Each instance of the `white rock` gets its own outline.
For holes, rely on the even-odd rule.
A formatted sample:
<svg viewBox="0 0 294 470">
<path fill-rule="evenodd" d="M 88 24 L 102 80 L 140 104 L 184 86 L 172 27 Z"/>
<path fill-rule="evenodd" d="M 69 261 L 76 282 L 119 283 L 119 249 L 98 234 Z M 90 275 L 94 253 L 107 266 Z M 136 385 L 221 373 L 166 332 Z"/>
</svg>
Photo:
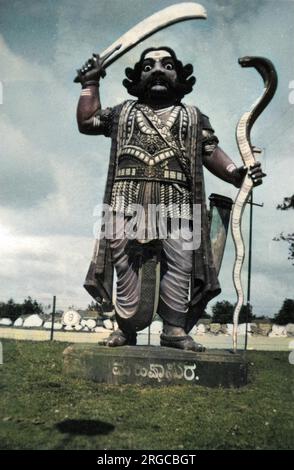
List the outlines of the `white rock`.
<svg viewBox="0 0 294 470">
<path fill-rule="evenodd" d="M 80 323 L 84 328 L 86 325 L 86 320 L 84 319 L 82 319 Z"/>
<path fill-rule="evenodd" d="M 294 323 L 288 323 L 286 326 L 286 328 L 287 336 L 292 337 L 290 336 L 294 336 Z"/>
<path fill-rule="evenodd" d="M 257 323 L 253 322 L 251 324 L 250 322 L 251 332 L 253 334 L 258 334 L 258 327 Z"/>
<path fill-rule="evenodd" d="M 282 337 L 287 336 L 286 326 L 273 324 L 272 329 L 273 330 L 269 333 L 269 337 Z"/>
<path fill-rule="evenodd" d="M 227 335 L 227 328 L 226 324 L 221 324 L 221 328 L 220 333 L 226 335 Z"/>
<path fill-rule="evenodd" d="M 65 331 L 73 331 L 74 329 L 74 327 L 69 325 L 66 325 L 64 328 Z"/>
<path fill-rule="evenodd" d="M 54 330 L 61 330 L 63 327 L 62 323 L 58 322 L 57 322 L 55 323 L 54 324 Z"/>
<path fill-rule="evenodd" d="M 227 333 L 228 335 L 232 335 L 233 333 L 233 324 L 227 324 Z"/>
<path fill-rule="evenodd" d="M 41 327 L 43 323 L 43 321 L 39 316 L 38 314 L 35 314 L 31 315 L 24 320 L 23 326 L 28 328 Z"/>
<path fill-rule="evenodd" d="M 77 311 L 73 310 L 67 310 L 69 311 L 64 312 L 62 316 L 62 323 L 66 326 L 74 326 L 80 323 L 81 316 L 80 315 Z"/>
<path fill-rule="evenodd" d="M 14 325 L 16 327 L 21 327 L 23 324 L 23 318 L 19 317 L 15 320 Z"/>
<path fill-rule="evenodd" d="M 238 325 L 238 335 L 245 336 L 246 334 L 246 323 L 243 323 Z M 251 335 L 251 326 L 249 323 L 247 326 L 247 333 Z"/>
<path fill-rule="evenodd" d="M 105 319 L 107 320 L 103 320 L 103 324 L 106 329 L 111 330 L 113 329 L 113 324 L 111 320 L 109 319 Z"/>
<path fill-rule="evenodd" d="M 213 334 L 217 335 L 218 334 L 221 332 L 221 324 L 219 323 L 210 323 L 209 330 L 210 333 Z"/>
<path fill-rule="evenodd" d="M 0 321 L 0 325 L 7 326 L 13 325 L 12 324 L 12 320 L 8 318 L 1 318 Z"/>
<path fill-rule="evenodd" d="M 244 323 L 242 323 L 238 325 L 238 327 L 237 334 L 241 336 L 245 336 L 246 330 L 246 324 Z M 227 330 L 226 334 L 231 336 L 233 333 L 233 324 L 227 324 Z M 251 335 L 251 324 L 248 323 L 247 327 L 247 331 L 248 335 Z"/>
<path fill-rule="evenodd" d="M 161 334 L 162 332 L 162 328 L 163 326 L 161 321 L 155 320 L 157 321 L 153 321 L 151 325 L 151 334 Z"/>
<path fill-rule="evenodd" d="M 89 319 L 86 321 L 86 325 L 84 326 L 86 326 L 91 330 L 95 328 L 96 326 L 96 321 L 93 319 Z"/>
<path fill-rule="evenodd" d="M 197 333 L 197 326 L 195 325 L 189 333 L 191 335 L 196 335 Z"/>
<path fill-rule="evenodd" d="M 84 328 L 83 326 L 83 331 L 89 331 L 89 329 L 86 325 Z"/>
<path fill-rule="evenodd" d="M 204 324 L 200 323 L 197 327 L 197 333 L 195 334 L 200 335 L 204 335 L 206 332 L 206 326 Z"/>
<path fill-rule="evenodd" d="M 257 330 L 257 334 L 264 336 L 268 336 L 272 329 L 272 324 L 268 322 L 261 322 L 257 324 L 258 329 Z M 255 329 L 252 330 L 255 332 Z"/>
<path fill-rule="evenodd" d="M 83 326 L 80 324 L 78 324 L 74 326 L 75 331 L 79 331 L 83 329 Z"/>
<path fill-rule="evenodd" d="M 118 324 L 115 320 L 113 323 L 113 329 L 116 330 L 119 328 L 118 325 Z"/>
<path fill-rule="evenodd" d="M 93 330 L 97 333 L 105 333 L 105 328 L 100 326 L 97 327 Z"/>
</svg>

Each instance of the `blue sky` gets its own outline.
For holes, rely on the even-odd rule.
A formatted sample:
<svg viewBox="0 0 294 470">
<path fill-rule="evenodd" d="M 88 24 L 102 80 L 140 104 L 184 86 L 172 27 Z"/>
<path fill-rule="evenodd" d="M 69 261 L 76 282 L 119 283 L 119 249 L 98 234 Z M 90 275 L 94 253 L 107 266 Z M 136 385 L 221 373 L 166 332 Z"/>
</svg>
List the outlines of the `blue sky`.
<svg viewBox="0 0 294 470">
<path fill-rule="evenodd" d="M 87 305 L 90 298 L 82 287 L 93 245 L 93 209 L 101 200 L 104 188 L 110 142 L 105 138 L 79 135 L 74 117 L 80 88 L 72 82 L 76 70 L 93 52 L 101 52 L 132 26 L 150 14 L 176 2 L 167 0 L 83 0 L 25 0 L 0 1 L 0 77 L 3 87 L 3 102 L 0 106 L 1 151 L 0 198 L 0 301 L 11 297 L 20 300 L 29 294 L 47 304 L 55 293 L 60 307 Z M 254 125 L 251 142 L 265 149 L 263 165 L 268 175 L 263 185 L 254 191 L 255 202 L 264 202 L 264 208 L 254 210 L 252 302 L 256 314 L 275 314 L 286 296 L 293 298 L 293 267 L 287 259 L 287 245 L 271 240 L 282 231 L 293 231 L 293 213 L 276 211 L 275 207 L 285 196 L 293 193 L 293 142 L 294 106 L 289 103 L 289 84 L 294 78 L 293 32 L 294 2 L 286 0 L 275 1 L 267 0 L 203 1 L 208 14 L 207 21 L 192 21 L 172 26 L 150 38 L 124 56 L 107 70 L 107 75 L 101 84 L 101 95 L 104 106 L 115 105 L 128 97 L 122 83 L 125 67 L 134 64 L 143 49 L 152 45 L 173 47 L 182 61 L 193 63 L 197 82 L 186 102 L 197 106 L 209 116 L 219 138 L 221 146 L 237 164 L 241 164 L 235 140 L 235 128 L 239 118 L 262 92 L 262 82 L 255 70 L 239 68 L 237 58 L 246 55 L 263 55 L 273 60 L 279 75 L 279 88 L 273 101 Z M 220 279 L 223 291 L 219 298 L 235 302 L 235 294 L 231 278 L 233 259 L 233 244 L 229 236 Z M 207 195 L 216 192 L 235 198 L 236 189 L 206 172 Z M 243 225 L 246 239 L 249 218 L 245 215 Z"/>
</svg>

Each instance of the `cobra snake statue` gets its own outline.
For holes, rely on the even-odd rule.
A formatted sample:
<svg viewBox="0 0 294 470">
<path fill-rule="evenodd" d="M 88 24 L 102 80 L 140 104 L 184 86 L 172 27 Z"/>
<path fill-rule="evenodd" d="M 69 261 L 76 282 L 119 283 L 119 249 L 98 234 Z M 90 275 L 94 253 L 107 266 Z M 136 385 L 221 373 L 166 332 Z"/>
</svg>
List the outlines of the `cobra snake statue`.
<svg viewBox="0 0 294 470">
<path fill-rule="evenodd" d="M 242 215 L 247 202 L 253 187 L 253 181 L 248 173 L 251 165 L 255 163 L 254 147 L 251 143 L 250 135 L 252 127 L 256 120 L 270 102 L 276 92 L 278 80 L 276 71 L 274 66 L 270 60 L 263 57 L 248 56 L 239 58 L 238 62 L 243 68 L 253 67 L 259 72 L 264 82 L 264 89 L 262 94 L 252 106 L 250 111 L 244 113 L 237 124 L 236 131 L 236 139 L 240 154 L 244 164 L 248 171 L 239 190 L 232 210 L 231 229 L 236 252 L 233 273 L 233 280 L 237 295 L 237 301 L 234 312 L 233 319 L 233 349 L 235 353 L 237 349 L 237 334 L 240 310 L 244 302 L 244 293 L 242 284 L 241 275 L 245 254 L 245 250 L 241 227 Z"/>
</svg>

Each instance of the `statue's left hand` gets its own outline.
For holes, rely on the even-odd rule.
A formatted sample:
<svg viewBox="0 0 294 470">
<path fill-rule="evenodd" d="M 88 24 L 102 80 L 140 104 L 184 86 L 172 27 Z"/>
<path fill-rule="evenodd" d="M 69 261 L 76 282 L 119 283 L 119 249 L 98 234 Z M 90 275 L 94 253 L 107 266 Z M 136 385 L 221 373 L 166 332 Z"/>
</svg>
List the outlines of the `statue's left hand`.
<svg viewBox="0 0 294 470">
<path fill-rule="evenodd" d="M 262 184 L 263 180 L 262 180 L 266 175 L 262 170 L 260 161 L 255 163 L 256 164 L 251 165 L 249 170 L 248 173 L 248 174 L 251 178 L 254 186 L 258 186 L 258 185 Z"/>
<path fill-rule="evenodd" d="M 263 182 L 262 180 L 266 175 L 262 170 L 260 162 L 255 162 L 254 164 L 250 166 L 249 170 L 245 167 L 243 166 L 238 168 L 233 172 L 235 173 L 236 185 L 238 187 L 240 187 L 247 172 L 248 171 L 248 175 L 250 176 L 253 182 L 254 187 L 259 185 Z"/>
</svg>

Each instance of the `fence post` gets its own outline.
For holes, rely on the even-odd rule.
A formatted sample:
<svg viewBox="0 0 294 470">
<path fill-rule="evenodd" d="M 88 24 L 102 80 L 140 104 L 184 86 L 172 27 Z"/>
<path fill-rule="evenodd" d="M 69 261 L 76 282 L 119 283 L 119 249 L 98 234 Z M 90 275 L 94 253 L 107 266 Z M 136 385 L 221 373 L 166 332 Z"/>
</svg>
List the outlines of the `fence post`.
<svg viewBox="0 0 294 470">
<path fill-rule="evenodd" d="M 53 341 L 54 329 L 55 316 L 56 302 L 56 297 L 54 294 L 53 299 L 52 317 L 51 330 L 50 337 L 50 341 Z"/>
</svg>

